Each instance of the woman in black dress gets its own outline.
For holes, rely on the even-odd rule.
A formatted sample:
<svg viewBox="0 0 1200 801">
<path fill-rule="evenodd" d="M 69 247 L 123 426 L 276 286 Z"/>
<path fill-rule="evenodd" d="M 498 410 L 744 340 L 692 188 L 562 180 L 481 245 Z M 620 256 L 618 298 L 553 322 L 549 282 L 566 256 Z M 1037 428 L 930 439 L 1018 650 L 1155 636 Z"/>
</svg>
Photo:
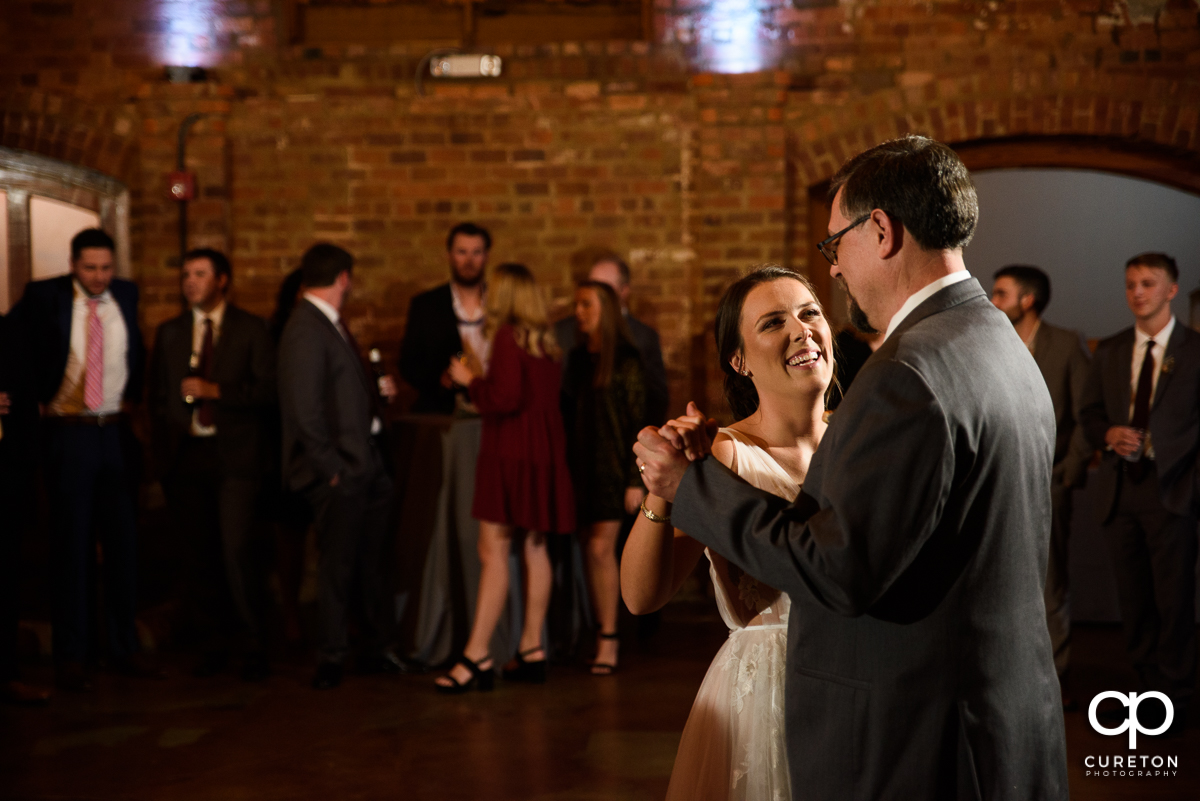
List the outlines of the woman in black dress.
<svg viewBox="0 0 1200 801">
<path fill-rule="evenodd" d="M 635 512 L 645 493 L 631 448 L 645 418 L 645 375 L 639 351 L 633 344 L 614 291 L 607 284 L 591 281 L 581 283 L 576 291 L 575 310 L 580 342 L 569 355 L 563 387 L 563 407 L 568 439 L 568 454 L 575 490 L 579 531 L 583 544 L 591 601 L 599 626 L 596 655 L 590 671 L 595 675 L 609 675 L 616 670 L 619 643 L 617 632 L 619 585 L 616 545 L 622 514 Z"/>
</svg>

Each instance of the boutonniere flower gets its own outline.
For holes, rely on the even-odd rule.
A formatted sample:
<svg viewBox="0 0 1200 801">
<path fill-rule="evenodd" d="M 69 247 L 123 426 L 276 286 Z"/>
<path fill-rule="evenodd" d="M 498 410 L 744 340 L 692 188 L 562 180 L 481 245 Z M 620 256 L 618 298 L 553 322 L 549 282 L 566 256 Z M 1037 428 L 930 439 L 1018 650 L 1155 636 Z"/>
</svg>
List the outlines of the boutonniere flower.
<svg viewBox="0 0 1200 801">
<path fill-rule="evenodd" d="M 1175 361 L 1174 357 L 1167 357 L 1163 362 L 1161 369 L 1161 373 L 1165 375 L 1172 373 L 1175 366 Z"/>
</svg>

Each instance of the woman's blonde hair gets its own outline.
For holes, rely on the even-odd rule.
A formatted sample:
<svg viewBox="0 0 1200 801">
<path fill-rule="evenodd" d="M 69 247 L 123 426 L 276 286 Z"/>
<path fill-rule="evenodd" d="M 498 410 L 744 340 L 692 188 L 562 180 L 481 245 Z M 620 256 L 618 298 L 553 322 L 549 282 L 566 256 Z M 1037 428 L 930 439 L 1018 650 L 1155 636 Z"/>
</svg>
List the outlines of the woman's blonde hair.
<svg viewBox="0 0 1200 801">
<path fill-rule="evenodd" d="M 500 326 L 511 325 L 517 345 L 534 357 L 547 356 L 557 360 L 561 355 L 561 350 L 552 332 L 543 298 L 529 269 L 519 263 L 502 263 L 492 271 L 487 290 L 485 335 L 490 342 Z"/>
</svg>

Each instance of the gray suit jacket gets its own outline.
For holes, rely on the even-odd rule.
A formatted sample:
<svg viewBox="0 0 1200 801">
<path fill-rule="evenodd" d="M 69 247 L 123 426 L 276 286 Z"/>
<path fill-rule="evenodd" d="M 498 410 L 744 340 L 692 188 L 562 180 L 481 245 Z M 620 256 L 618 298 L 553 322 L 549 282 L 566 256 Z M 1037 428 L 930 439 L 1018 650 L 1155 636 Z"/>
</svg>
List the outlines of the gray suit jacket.
<svg viewBox="0 0 1200 801">
<path fill-rule="evenodd" d="M 300 300 L 284 329 L 279 349 L 279 388 L 283 446 L 282 459 L 284 480 L 291 490 L 300 491 L 319 483 L 327 483 L 336 475 L 343 481 L 360 482 L 382 467 L 378 455 L 372 452 L 371 422 L 376 413 L 373 392 L 359 357 L 330 320 L 311 302 Z"/>
<path fill-rule="evenodd" d="M 666 422 L 669 402 L 667 378 L 658 332 L 628 313 L 625 318 L 635 345 L 641 354 L 646 380 L 646 406 L 645 425 L 661 425 Z M 554 327 L 555 336 L 565 355 L 570 353 L 576 344 L 577 323 L 572 315 L 557 321 Z M 564 363 L 563 378 L 571 373 Z"/>
<path fill-rule="evenodd" d="M 1078 333 L 1050 325 L 1043 320 L 1034 338 L 1033 355 L 1045 381 L 1053 404 L 1056 424 L 1054 464 L 1054 478 L 1056 482 L 1070 486 L 1077 486 L 1083 483 L 1093 450 L 1079 423 L 1083 393 L 1087 380 L 1090 357 Z"/>
<path fill-rule="evenodd" d="M 945 287 L 916 308 L 865 364 L 832 420 L 794 504 L 753 488 L 710 457 L 691 465 L 678 491 L 673 513 L 678 526 L 752 575 L 791 595 L 785 708 L 792 785 L 814 800 L 1065 799 L 1068 793 L 1063 718 L 1042 600 L 1051 515 L 1050 479 L 1055 434 L 1052 404 L 1035 364 L 1006 317 L 992 306 L 976 279 Z"/>
<path fill-rule="evenodd" d="M 1149 429 L 1153 443 L 1164 508 L 1178 515 L 1200 514 L 1200 335 L 1177 320 L 1166 348 L 1160 375 L 1151 406 Z M 1081 414 L 1086 433 L 1093 446 L 1105 452 L 1097 476 L 1097 515 L 1102 524 L 1111 518 L 1124 474 L 1123 461 L 1115 452 L 1106 450 L 1105 434 L 1112 425 L 1129 425 L 1131 398 L 1131 372 L 1134 331 L 1131 327 L 1101 342 L 1093 358 Z"/>
</svg>

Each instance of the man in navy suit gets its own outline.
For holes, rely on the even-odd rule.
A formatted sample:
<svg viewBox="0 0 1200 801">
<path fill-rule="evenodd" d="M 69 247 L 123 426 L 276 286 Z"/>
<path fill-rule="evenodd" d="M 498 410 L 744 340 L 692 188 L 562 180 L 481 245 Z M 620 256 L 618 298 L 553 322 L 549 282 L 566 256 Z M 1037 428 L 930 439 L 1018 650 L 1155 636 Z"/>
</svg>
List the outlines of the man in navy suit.
<svg viewBox="0 0 1200 801">
<path fill-rule="evenodd" d="M 134 283 L 113 277 L 114 242 L 103 230 L 87 228 L 72 239 L 70 275 L 29 283 L 14 313 L 21 340 L 23 385 L 40 410 L 45 438 L 43 451 L 52 518 L 52 562 L 54 595 L 53 644 L 57 682 L 61 688 L 80 692 L 91 688 L 87 667 L 94 655 L 89 653 L 92 591 L 89 575 L 95 566 L 95 536 L 102 546 L 107 656 L 111 670 L 128 675 L 148 675 L 155 672 L 137 656 L 138 644 L 135 626 L 136 572 L 136 446 L 128 423 L 127 410 L 140 397 L 145 350 L 137 321 L 138 292 Z"/>
</svg>

